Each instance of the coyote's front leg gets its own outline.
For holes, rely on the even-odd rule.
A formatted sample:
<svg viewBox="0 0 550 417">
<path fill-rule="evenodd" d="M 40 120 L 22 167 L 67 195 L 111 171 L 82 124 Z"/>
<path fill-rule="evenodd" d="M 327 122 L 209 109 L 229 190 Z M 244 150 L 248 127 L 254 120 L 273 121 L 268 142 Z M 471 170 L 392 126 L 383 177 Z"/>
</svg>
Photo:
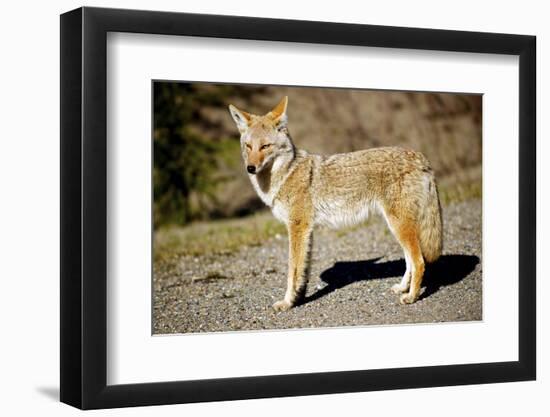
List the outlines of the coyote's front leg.
<svg viewBox="0 0 550 417">
<path fill-rule="evenodd" d="M 308 280 L 310 255 L 310 249 L 312 237 L 312 226 L 310 220 L 300 217 L 291 218 L 288 224 L 289 246 L 289 254 L 288 273 L 287 288 L 284 299 L 274 303 L 273 308 L 277 311 L 285 311 L 291 308 L 304 294 Z"/>
</svg>

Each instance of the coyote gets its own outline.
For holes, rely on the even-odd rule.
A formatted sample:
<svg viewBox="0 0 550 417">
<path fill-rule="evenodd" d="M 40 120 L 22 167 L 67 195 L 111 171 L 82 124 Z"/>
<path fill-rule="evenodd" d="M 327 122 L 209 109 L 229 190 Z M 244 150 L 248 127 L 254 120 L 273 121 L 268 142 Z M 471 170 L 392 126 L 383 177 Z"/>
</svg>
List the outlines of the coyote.
<svg viewBox="0 0 550 417">
<path fill-rule="evenodd" d="M 289 255 L 287 288 L 284 298 L 272 306 L 277 311 L 284 311 L 293 307 L 304 296 L 308 278 L 313 229 L 315 225 L 323 225 L 335 228 L 357 224 L 365 221 L 371 211 L 381 213 L 405 254 L 406 270 L 400 283 L 391 288 L 394 293 L 399 294 L 401 304 L 410 304 L 418 299 L 426 262 L 433 262 L 440 256 L 442 248 L 442 227 L 441 210 L 435 178 L 428 161 L 421 153 L 397 147 L 385 147 L 327 156 L 315 155 L 296 148 L 290 136 L 287 124 L 287 108 L 288 98 L 284 97 L 275 108 L 263 116 L 253 115 L 230 105 L 229 110 L 241 135 L 241 148 L 245 166 L 252 184 L 262 201 L 270 207 L 275 217 L 286 225 L 289 238 Z"/>
</svg>

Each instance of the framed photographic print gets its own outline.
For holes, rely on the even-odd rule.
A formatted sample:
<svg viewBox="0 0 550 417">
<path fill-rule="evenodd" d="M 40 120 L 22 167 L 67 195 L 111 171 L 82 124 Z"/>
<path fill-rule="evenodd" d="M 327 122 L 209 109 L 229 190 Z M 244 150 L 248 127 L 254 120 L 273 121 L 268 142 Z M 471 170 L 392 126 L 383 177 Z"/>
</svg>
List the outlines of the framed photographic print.
<svg viewBox="0 0 550 417">
<path fill-rule="evenodd" d="M 97 8 L 81 8 L 61 15 L 61 401 L 85 409 L 533 380 L 536 374 L 535 257 L 535 37 L 531 36 Z"/>
</svg>

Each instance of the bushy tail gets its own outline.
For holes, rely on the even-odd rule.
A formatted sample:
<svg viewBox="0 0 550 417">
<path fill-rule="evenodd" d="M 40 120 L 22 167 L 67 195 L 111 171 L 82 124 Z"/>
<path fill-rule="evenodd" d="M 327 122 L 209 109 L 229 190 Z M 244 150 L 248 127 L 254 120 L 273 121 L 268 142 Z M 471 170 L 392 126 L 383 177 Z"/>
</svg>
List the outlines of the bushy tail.
<svg viewBox="0 0 550 417">
<path fill-rule="evenodd" d="M 436 182 L 432 174 L 429 178 L 428 192 L 426 196 L 426 201 L 421 205 L 421 209 L 419 221 L 419 233 L 421 250 L 425 261 L 429 263 L 437 260 L 441 254 L 442 250 L 442 224 L 441 209 Z"/>
</svg>

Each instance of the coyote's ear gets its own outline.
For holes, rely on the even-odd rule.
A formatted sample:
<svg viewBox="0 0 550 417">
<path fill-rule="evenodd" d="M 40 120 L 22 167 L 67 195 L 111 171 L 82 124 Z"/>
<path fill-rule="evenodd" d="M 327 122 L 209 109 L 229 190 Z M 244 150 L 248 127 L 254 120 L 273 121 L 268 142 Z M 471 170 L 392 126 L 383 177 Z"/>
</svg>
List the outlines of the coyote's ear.
<svg viewBox="0 0 550 417">
<path fill-rule="evenodd" d="M 268 113 L 271 118 L 273 119 L 277 126 L 277 128 L 282 128 L 286 127 L 287 123 L 287 115 L 286 113 L 288 101 L 288 97 L 286 96 L 282 98 L 282 99 L 275 108 Z"/>
<path fill-rule="evenodd" d="M 247 113 L 238 109 L 233 105 L 229 105 L 229 110 L 240 132 L 243 133 L 246 131 L 252 118 L 251 114 Z"/>
</svg>

